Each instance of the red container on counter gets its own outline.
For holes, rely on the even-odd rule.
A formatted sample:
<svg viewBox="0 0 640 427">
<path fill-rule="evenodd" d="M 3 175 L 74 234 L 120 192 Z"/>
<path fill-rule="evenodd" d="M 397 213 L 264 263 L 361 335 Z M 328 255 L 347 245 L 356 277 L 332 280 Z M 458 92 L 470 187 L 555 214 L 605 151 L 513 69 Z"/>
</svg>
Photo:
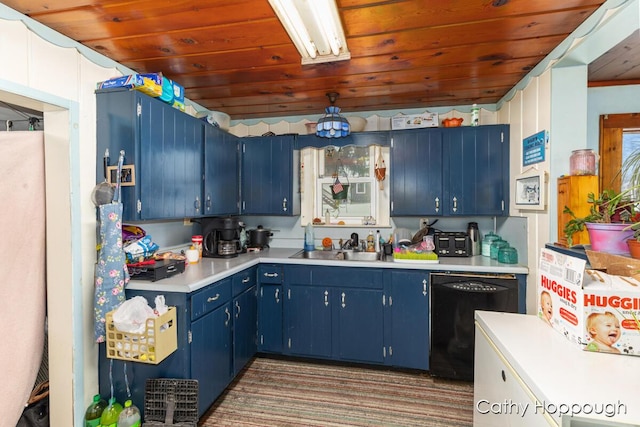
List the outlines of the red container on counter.
<svg viewBox="0 0 640 427">
<path fill-rule="evenodd" d="M 203 244 L 203 236 L 201 235 L 193 235 L 192 238 L 192 244 L 199 252 L 199 256 L 200 260 L 202 258 Z"/>
<path fill-rule="evenodd" d="M 592 149 L 580 149 L 578 150 L 573 150 L 570 159 L 570 175 L 596 175 L 596 155 Z"/>
</svg>

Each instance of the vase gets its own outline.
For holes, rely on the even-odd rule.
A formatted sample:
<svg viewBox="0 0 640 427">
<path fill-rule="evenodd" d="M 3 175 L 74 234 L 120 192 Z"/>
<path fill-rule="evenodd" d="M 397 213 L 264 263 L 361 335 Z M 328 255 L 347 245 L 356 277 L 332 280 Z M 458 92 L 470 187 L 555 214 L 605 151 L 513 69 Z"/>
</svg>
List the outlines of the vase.
<svg viewBox="0 0 640 427">
<path fill-rule="evenodd" d="M 640 241 L 639 241 L 634 238 L 632 239 L 628 239 L 627 242 L 629 248 L 630 256 L 635 259 L 640 259 Z"/>
<path fill-rule="evenodd" d="M 592 250 L 619 255 L 629 256 L 629 247 L 626 240 L 633 238 L 634 231 L 628 227 L 631 225 L 627 223 L 586 223 L 586 227 L 588 232 Z"/>
</svg>

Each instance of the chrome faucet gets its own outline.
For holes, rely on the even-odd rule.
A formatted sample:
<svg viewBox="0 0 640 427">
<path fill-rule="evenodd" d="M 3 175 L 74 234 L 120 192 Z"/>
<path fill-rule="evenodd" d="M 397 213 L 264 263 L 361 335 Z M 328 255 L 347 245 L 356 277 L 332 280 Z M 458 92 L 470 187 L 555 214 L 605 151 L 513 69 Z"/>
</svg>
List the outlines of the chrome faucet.
<svg viewBox="0 0 640 427">
<path fill-rule="evenodd" d="M 344 243 L 340 245 L 340 249 L 344 250 L 346 249 L 350 249 L 359 250 L 359 243 L 360 245 L 359 237 L 357 233 L 352 233 L 349 240 L 348 238 Z"/>
</svg>

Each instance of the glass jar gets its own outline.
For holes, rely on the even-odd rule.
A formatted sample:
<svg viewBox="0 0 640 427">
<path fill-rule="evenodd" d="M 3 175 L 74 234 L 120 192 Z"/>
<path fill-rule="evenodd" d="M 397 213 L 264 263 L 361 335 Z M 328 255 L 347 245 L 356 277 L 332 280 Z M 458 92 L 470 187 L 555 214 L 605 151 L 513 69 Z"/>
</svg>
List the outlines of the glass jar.
<svg viewBox="0 0 640 427">
<path fill-rule="evenodd" d="M 596 175 L 596 155 L 592 149 L 580 149 L 578 150 L 573 150 L 570 159 L 570 175 Z"/>
<path fill-rule="evenodd" d="M 481 245 L 481 252 L 482 256 L 490 257 L 490 250 L 492 242 L 501 237 L 492 232 L 490 232 L 486 234 L 482 240 Z"/>
<path fill-rule="evenodd" d="M 498 254 L 500 249 L 509 246 L 508 242 L 504 240 L 500 239 L 498 239 L 493 241 L 493 243 L 491 243 L 490 254 L 490 258 L 494 260 L 498 260 Z"/>
<path fill-rule="evenodd" d="M 498 252 L 498 260 L 500 263 L 513 264 L 517 264 L 518 260 L 518 255 L 516 249 L 510 246 L 502 247 Z"/>
</svg>

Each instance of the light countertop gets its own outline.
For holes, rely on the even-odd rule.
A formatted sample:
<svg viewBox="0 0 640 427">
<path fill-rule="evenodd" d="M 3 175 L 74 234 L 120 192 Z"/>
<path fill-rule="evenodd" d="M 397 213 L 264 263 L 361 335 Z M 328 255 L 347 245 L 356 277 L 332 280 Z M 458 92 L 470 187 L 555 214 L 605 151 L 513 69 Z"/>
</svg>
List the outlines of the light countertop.
<svg viewBox="0 0 640 427">
<path fill-rule="evenodd" d="M 640 357 L 584 351 L 572 343 L 536 316 L 518 314 L 477 311 L 475 315 L 476 321 L 539 400 L 544 400 L 546 405 L 575 404 L 582 408 L 587 405 L 615 404 L 618 410 L 614 417 L 593 414 L 580 416 L 616 422 L 622 422 L 640 425 Z M 553 416 L 559 423 L 558 416 Z"/>
<path fill-rule="evenodd" d="M 524 266 L 515 264 L 503 264 L 480 255 L 471 257 L 441 257 L 439 263 L 402 263 L 390 261 L 359 261 L 331 260 L 288 258 L 302 250 L 298 248 L 269 248 L 262 251 L 243 254 L 233 258 L 204 258 L 196 264 L 188 264 L 184 273 L 179 274 L 153 282 L 146 280 L 131 280 L 126 289 L 139 290 L 149 290 L 169 292 L 192 292 L 211 284 L 259 263 L 296 264 L 336 266 L 370 268 L 390 268 L 461 272 L 498 273 L 528 274 L 528 268 Z"/>
</svg>

